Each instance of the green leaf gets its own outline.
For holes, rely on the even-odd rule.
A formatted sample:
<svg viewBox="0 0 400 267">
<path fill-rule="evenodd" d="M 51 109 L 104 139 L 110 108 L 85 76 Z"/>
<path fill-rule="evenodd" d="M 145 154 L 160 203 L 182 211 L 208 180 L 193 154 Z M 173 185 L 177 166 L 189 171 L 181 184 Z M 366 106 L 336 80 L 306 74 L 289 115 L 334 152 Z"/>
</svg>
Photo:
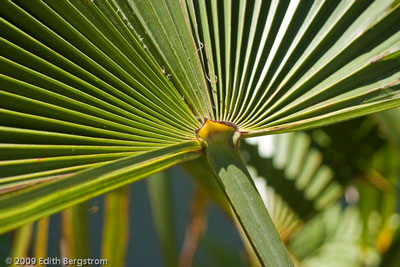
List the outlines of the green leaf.
<svg viewBox="0 0 400 267">
<path fill-rule="evenodd" d="M 196 139 L 196 131 L 207 118 L 235 125 L 241 138 L 313 128 L 400 106 L 400 3 L 392 0 L 371 1 L 205 1 L 151 0 L 37 1 L 5 0 L 0 2 L 0 144 L 0 233 L 22 225 L 186 160 L 197 158 L 203 149 Z M 329 179 L 329 174 L 325 169 L 307 193 L 307 197 L 314 198 Z M 241 162 L 233 161 L 238 164 L 234 172 L 244 179 L 249 174 L 245 171 L 240 175 Z M 289 177 L 299 167 L 292 164 L 288 169 Z"/>
<path fill-rule="evenodd" d="M 172 267 L 177 266 L 178 260 L 177 247 L 177 243 L 175 235 L 174 225 L 173 196 L 171 186 L 171 180 L 166 171 L 153 175 L 148 178 L 147 182 L 153 218 L 153 222 L 158 236 L 160 247 L 161 248 L 165 267 Z"/>
<path fill-rule="evenodd" d="M 212 168 L 236 215 L 255 251 L 261 263 L 265 266 L 294 266 L 284 245 L 278 234 L 265 206 L 240 155 L 234 136 L 237 133 L 233 127 L 219 123 L 208 121 L 197 134 L 207 142 L 207 157 Z"/>
<path fill-rule="evenodd" d="M 219 205 L 228 216 L 232 216 L 232 211 L 229 203 L 225 196 L 223 191 L 219 184 L 215 179 L 213 170 L 210 166 L 205 153 L 197 159 L 191 161 L 187 161 L 182 164 L 183 169 L 188 173 L 191 178 L 193 178 L 197 186 L 201 187 L 204 192 L 206 192 L 209 197 L 219 204 Z"/>
<path fill-rule="evenodd" d="M 35 243 L 34 248 L 34 257 L 37 259 L 42 258 L 46 258 L 47 256 L 48 245 L 49 233 L 49 229 L 50 217 L 44 217 L 37 222 L 36 235 Z M 44 266 L 39 264 L 38 264 L 40 266 Z"/>
<path fill-rule="evenodd" d="M 258 190 L 263 198 L 280 235 L 283 240 L 289 240 L 294 232 L 298 231 L 306 222 L 327 208 L 341 197 L 348 186 L 363 177 L 376 177 L 382 174 L 385 178 L 375 179 L 377 185 L 388 190 L 392 187 L 384 180 L 397 175 L 396 166 L 392 167 L 392 162 L 396 160 L 396 151 L 386 149 L 391 144 L 381 136 L 378 125 L 372 117 L 366 117 L 314 130 L 260 137 L 249 139 L 241 143 L 241 150 L 251 174 L 254 178 Z M 380 170 L 375 166 L 374 161 L 380 162 Z M 389 153 L 376 153 L 383 149 Z M 384 207 L 388 208 L 391 206 L 388 202 Z M 371 200 L 370 195 L 365 198 Z M 394 194 L 388 194 L 388 198 Z"/>
<path fill-rule="evenodd" d="M 13 264 L 17 267 L 17 263 L 15 262 L 15 258 L 23 258 L 28 257 L 29 251 L 30 248 L 32 235 L 33 225 L 32 223 L 23 226 L 16 230 L 12 248 L 11 255 L 10 255 L 13 260 Z"/>
<path fill-rule="evenodd" d="M 298 232 L 290 243 L 290 248 L 294 255 L 300 260 L 302 265 L 309 267 L 314 266 L 335 266 L 338 262 L 342 266 L 359 266 L 363 263 L 360 257 L 363 248 L 359 245 L 362 226 L 358 210 L 353 207 L 342 209 L 339 205 L 335 205 L 322 213 L 305 226 L 300 232 Z"/>
<path fill-rule="evenodd" d="M 218 76 L 219 90 L 214 98 L 218 101 L 220 113 L 217 120 L 234 122 L 243 133 L 245 137 L 303 129 L 330 124 L 400 105 L 398 99 L 399 67 L 399 18 L 400 6 L 389 0 L 385 1 L 344 2 L 296 1 L 291 2 L 281 1 L 271 3 L 258 1 L 247 3 L 245 12 L 242 3 L 232 4 L 225 2 L 219 4 L 199 2 L 198 11 L 202 34 L 201 38 L 205 42 L 206 52 L 210 51 L 207 64 L 209 73 Z"/>
<path fill-rule="evenodd" d="M 397 122 L 399 121 L 400 115 L 400 109 L 398 108 L 394 108 L 396 109 L 393 109 L 382 112 L 376 114 L 376 117 L 380 123 L 381 126 L 385 135 L 387 135 L 399 148 L 400 146 L 400 126 Z"/>
<path fill-rule="evenodd" d="M 88 211 L 88 206 L 86 202 L 75 205 L 62 211 L 61 215 L 62 219 L 62 240 L 65 252 L 64 252 L 68 258 L 72 258 L 81 259 L 89 257 L 89 234 Z"/>
<path fill-rule="evenodd" d="M 163 170 L 178 163 L 198 157 L 201 146 L 198 141 L 192 141 L 139 155 L 126 158 L 107 164 L 81 171 L 75 174 L 69 174 L 64 177 L 54 178 L 52 182 L 43 183 L 21 190 L 0 195 L 0 232 L 4 232 L 23 224 L 61 210 L 62 209 L 125 185 L 156 172 Z"/>
<path fill-rule="evenodd" d="M 125 266 L 125 260 L 128 244 L 130 238 L 129 225 L 129 187 L 126 186 L 115 190 L 105 195 L 104 225 L 103 228 L 102 251 L 102 258 L 107 259 L 110 265 L 117 266 Z"/>
</svg>

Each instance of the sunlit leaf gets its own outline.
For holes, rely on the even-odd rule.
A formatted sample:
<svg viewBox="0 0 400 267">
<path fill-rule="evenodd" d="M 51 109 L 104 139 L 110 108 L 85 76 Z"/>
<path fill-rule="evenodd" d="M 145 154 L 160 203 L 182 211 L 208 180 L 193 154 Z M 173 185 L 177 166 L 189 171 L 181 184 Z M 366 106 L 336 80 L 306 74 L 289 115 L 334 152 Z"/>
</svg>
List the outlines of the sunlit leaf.
<svg viewBox="0 0 400 267">
<path fill-rule="evenodd" d="M 197 140 L 196 132 L 207 119 L 226 122 L 235 128 L 239 138 L 313 128 L 400 106 L 400 2 L 391 0 L 371 1 L 279 1 L 243 0 L 239 1 L 117 0 L 59 0 L 5 0 L 0 3 L 0 186 L 0 233 L 9 230 L 190 159 L 197 158 L 207 148 Z M 314 187 L 318 187 L 327 179 L 321 179 Z M 316 192 L 312 190 L 308 194 L 312 198 Z"/>
</svg>

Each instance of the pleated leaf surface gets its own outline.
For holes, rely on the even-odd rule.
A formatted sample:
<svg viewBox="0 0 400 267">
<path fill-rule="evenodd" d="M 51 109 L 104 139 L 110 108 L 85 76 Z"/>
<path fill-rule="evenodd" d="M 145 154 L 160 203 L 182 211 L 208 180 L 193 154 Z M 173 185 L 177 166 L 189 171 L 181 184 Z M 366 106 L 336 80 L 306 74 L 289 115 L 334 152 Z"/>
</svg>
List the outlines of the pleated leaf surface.
<svg viewBox="0 0 400 267">
<path fill-rule="evenodd" d="M 203 146 L 194 133 L 207 118 L 235 123 L 245 137 L 310 128 L 333 123 L 400 105 L 400 5 L 393 1 L 255 1 L 101 0 L 87 1 L 55 0 L 3 0 L 0 7 L 0 232 L 6 231 L 169 167 L 180 162 L 198 157 Z"/>
</svg>

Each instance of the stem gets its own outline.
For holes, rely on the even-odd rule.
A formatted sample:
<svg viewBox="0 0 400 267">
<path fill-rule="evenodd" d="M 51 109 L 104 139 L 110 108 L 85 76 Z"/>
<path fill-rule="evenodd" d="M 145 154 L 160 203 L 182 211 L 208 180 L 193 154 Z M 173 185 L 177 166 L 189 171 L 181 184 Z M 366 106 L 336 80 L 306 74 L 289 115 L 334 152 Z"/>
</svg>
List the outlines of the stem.
<svg viewBox="0 0 400 267">
<path fill-rule="evenodd" d="M 89 228 L 88 223 L 87 208 L 87 204 L 88 203 L 84 202 L 66 209 L 62 213 L 62 244 L 61 248 L 63 257 L 74 258 L 87 258 L 89 255 L 89 242 L 88 244 L 89 237 L 88 232 Z"/>
<path fill-rule="evenodd" d="M 48 237 L 50 217 L 45 217 L 41 219 L 40 219 L 37 224 L 37 228 L 34 253 L 36 259 L 43 258 L 47 258 L 48 238 Z M 43 267 L 46 265 L 38 265 L 40 264 L 36 265 L 39 266 Z"/>
<path fill-rule="evenodd" d="M 16 230 L 11 253 L 11 258 L 15 259 L 16 258 L 24 258 L 28 256 L 29 254 L 29 250 L 32 236 L 33 224 L 32 222 L 21 227 Z M 13 261 L 13 265 L 11 266 L 17 266 L 15 261 Z"/>
<path fill-rule="evenodd" d="M 200 240 L 206 232 L 207 224 L 207 196 L 205 192 L 198 186 L 196 186 L 195 191 L 190 204 L 190 215 L 189 221 L 186 227 L 185 239 L 183 244 L 179 259 L 179 267 L 188 267 L 193 266 L 193 260 Z"/>
<path fill-rule="evenodd" d="M 283 267 L 294 266 L 285 246 L 279 236 L 264 204 L 242 159 L 236 143 L 238 136 L 237 129 L 233 126 L 218 122 L 207 121 L 197 133 L 198 137 L 204 139 L 208 145 L 206 153 L 210 164 L 235 213 L 260 261 L 263 266 Z"/>
<path fill-rule="evenodd" d="M 171 179 L 168 172 L 164 171 L 150 176 L 147 180 L 148 190 L 155 229 L 158 236 L 161 251 L 163 255 L 165 267 L 176 267 L 178 264 L 177 244 L 174 226 L 174 218 L 173 197 Z"/>
<path fill-rule="evenodd" d="M 124 266 L 125 262 L 126 254 L 129 242 L 130 231 L 129 230 L 129 186 L 124 186 L 108 193 L 104 199 L 104 224 L 103 229 L 102 252 L 102 258 L 106 258 L 111 266 Z"/>
</svg>

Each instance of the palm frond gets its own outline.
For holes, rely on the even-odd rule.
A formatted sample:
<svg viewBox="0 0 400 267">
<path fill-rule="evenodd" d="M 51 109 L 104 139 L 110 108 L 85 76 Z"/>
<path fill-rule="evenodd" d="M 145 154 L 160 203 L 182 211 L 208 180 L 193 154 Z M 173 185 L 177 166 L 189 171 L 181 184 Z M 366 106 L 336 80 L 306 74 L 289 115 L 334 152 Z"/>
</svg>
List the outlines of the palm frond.
<svg viewBox="0 0 400 267">
<path fill-rule="evenodd" d="M 235 139 L 319 127 L 390 108 L 400 106 L 400 4 L 393 0 L 371 1 L 277 1 L 245 0 L 239 1 L 115 0 L 99 1 L 45 0 L 41 1 L 3 0 L 0 5 L 0 158 L 0 232 L 6 231 L 187 160 L 199 157 L 208 148 L 197 132 L 208 120 L 222 121 L 236 130 Z"/>
<path fill-rule="evenodd" d="M 290 246 L 291 250 L 301 261 L 301 266 L 311 267 L 314 266 L 334 266 L 338 265 L 351 267 L 361 266 L 363 259 L 359 257 L 362 253 L 362 249 L 360 245 L 361 233 L 361 228 L 362 224 L 360 219 L 360 215 L 357 209 L 350 207 L 343 210 L 338 204 L 325 211 L 319 216 L 305 226 L 302 231 L 296 234 L 291 241 Z"/>
<path fill-rule="evenodd" d="M 61 210 L 67 207 L 91 198 L 100 194 L 130 183 L 134 181 L 172 166 L 180 162 L 198 157 L 198 150 L 202 148 L 194 141 L 135 156 L 129 157 L 99 167 L 95 167 L 75 173 L 48 177 L 35 180 L 38 185 L 29 187 L 25 184 L 11 183 L 3 187 L 13 192 L 0 196 L 0 205 L 2 212 L 0 216 L 0 227 L 1 231 L 6 231 L 14 227 Z"/>
<path fill-rule="evenodd" d="M 377 172 L 377 168 L 372 168 L 374 159 L 379 159 L 382 153 L 375 155 L 381 150 L 386 148 L 389 142 L 381 137 L 380 129 L 372 117 L 367 117 L 357 120 L 353 120 L 339 124 L 305 132 L 288 133 L 246 140 L 241 147 L 246 163 L 254 178 L 257 187 L 263 197 L 282 238 L 286 240 L 304 223 L 327 208 L 341 197 L 348 186 L 362 177 L 364 182 L 369 181 L 368 177 L 372 171 Z M 389 169 L 387 159 L 381 165 L 380 170 Z M 393 153 L 387 152 L 388 157 L 393 157 Z M 389 170 L 394 170 L 397 168 L 392 166 Z"/>
<path fill-rule="evenodd" d="M 324 125 L 398 105 L 399 73 L 399 5 L 389 1 L 340 2 L 306 1 L 288 1 L 265 2 L 261 1 L 217 2 L 208 2 L 203 0 L 198 2 L 198 11 L 201 22 L 200 30 L 207 57 L 204 64 L 210 77 L 218 76 L 217 89 L 213 91 L 218 102 L 214 103 L 216 111 L 219 104 L 217 119 L 234 123 L 248 136 L 302 129 Z"/>
</svg>

